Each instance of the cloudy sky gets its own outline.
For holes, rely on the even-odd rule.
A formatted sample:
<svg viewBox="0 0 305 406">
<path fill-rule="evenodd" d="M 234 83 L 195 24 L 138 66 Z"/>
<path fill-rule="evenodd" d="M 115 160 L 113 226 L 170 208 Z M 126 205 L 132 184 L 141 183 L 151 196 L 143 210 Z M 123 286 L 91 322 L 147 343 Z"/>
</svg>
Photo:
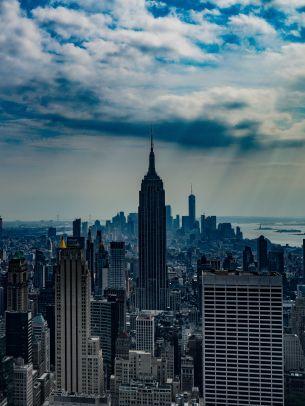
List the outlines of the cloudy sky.
<svg viewBox="0 0 305 406">
<path fill-rule="evenodd" d="M 0 215 L 7 219 L 71 218 L 78 216 L 106 219 L 119 210 L 136 211 L 140 182 L 147 168 L 149 127 L 152 123 L 154 129 L 158 172 L 164 180 L 168 204 L 172 204 L 174 212 L 186 213 L 186 197 L 192 184 L 197 197 L 198 210 L 207 214 L 234 215 L 305 216 L 305 0 L 98 0 L 0 0 Z"/>
</svg>

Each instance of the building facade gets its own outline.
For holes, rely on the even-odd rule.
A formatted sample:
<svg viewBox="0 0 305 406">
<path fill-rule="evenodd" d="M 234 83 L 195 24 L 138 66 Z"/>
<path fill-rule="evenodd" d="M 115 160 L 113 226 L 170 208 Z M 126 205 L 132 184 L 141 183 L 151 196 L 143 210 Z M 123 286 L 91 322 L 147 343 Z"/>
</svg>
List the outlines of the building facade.
<svg viewBox="0 0 305 406">
<path fill-rule="evenodd" d="M 125 247 L 125 243 L 120 241 L 112 241 L 110 244 L 110 258 L 108 278 L 108 288 L 113 289 L 126 289 L 126 270 Z"/>
<path fill-rule="evenodd" d="M 67 246 L 61 242 L 61 247 L 58 252 L 58 265 L 55 278 L 55 320 L 56 342 L 56 369 L 57 389 L 75 393 L 100 394 L 100 385 L 95 385 L 91 382 L 93 378 L 92 373 L 97 371 L 101 364 L 100 361 L 101 354 L 99 349 L 92 340 L 91 336 L 90 319 L 90 300 L 91 286 L 90 273 L 86 262 L 84 250 L 79 247 L 77 238 L 68 238 Z M 98 375 L 102 376 L 102 370 L 99 370 Z M 94 349 L 98 351 L 93 354 Z"/>
<path fill-rule="evenodd" d="M 202 279 L 203 364 L 203 395 L 206 406 L 223 405 L 229 406 L 262 405 L 283 406 L 283 344 L 282 299 L 282 283 L 281 276 L 274 274 L 258 274 L 218 271 L 214 272 L 203 272 Z"/>
</svg>

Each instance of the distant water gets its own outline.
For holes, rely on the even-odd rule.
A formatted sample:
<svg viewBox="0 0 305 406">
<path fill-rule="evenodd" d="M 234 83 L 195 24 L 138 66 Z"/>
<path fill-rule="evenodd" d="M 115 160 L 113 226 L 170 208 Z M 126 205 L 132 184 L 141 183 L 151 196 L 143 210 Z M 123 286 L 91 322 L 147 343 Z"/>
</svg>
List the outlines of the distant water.
<svg viewBox="0 0 305 406">
<path fill-rule="evenodd" d="M 290 246 L 300 247 L 305 237 L 305 219 L 301 218 L 286 218 L 252 217 L 219 217 L 218 222 L 231 222 L 234 227 L 239 226 L 243 232 L 244 238 L 255 239 L 262 235 L 269 239 L 272 243 L 284 245 L 288 244 Z M 278 230 L 282 230 L 284 232 L 278 232 Z"/>
</svg>

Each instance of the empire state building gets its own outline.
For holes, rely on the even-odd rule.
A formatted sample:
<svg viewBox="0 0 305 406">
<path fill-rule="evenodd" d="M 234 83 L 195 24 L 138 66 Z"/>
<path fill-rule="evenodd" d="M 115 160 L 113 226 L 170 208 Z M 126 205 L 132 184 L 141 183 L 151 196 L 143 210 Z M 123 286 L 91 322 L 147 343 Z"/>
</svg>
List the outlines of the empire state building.
<svg viewBox="0 0 305 406">
<path fill-rule="evenodd" d="M 138 210 L 139 222 L 139 268 L 138 291 L 138 307 L 141 309 L 156 310 L 163 310 L 167 308 L 168 304 L 168 281 L 166 263 L 166 221 L 165 198 L 165 193 L 162 180 L 157 174 L 155 168 L 155 158 L 152 138 L 151 141 L 151 149 L 149 157 L 149 168 L 147 173 L 142 180 L 141 189 L 139 193 L 139 206 Z"/>
</svg>

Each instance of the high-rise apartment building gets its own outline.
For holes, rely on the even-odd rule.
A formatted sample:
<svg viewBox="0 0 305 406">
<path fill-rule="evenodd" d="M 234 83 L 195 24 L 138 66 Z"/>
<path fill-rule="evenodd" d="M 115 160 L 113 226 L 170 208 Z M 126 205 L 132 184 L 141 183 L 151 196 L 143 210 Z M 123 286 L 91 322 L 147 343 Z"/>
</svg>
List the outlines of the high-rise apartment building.
<svg viewBox="0 0 305 406">
<path fill-rule="evenodd" d="M 126 270 L 125 247 L 125 242 L 120 242 L 112 241 L 110 244 L 110 259 L 108 277 L 108 288 L 113 289 L 126 289 Z"/>
<path fill-rule="evenodd" d="M 68 238 L 67 246 L 62 242 L 58 254 L 58 265 L 55 277 L 55 306 L 56 340 L 56 369 L 57 389 L 77 393 L 91 393 L 93 376 L 92 375 L 93 368 L 90 363 L 92 360 L 92 350 L 97 346 L 92 346 L 90 326 L 90 273 L 86 261 L 84 251 L 80 247 L 78 243 L 79 239 L 75 238 Z M 91 352 L 89 362 L 89 348 Z M 99 396 L 99 392 L 93 392 Z M 99 374 L 103 374 L 100 370 Z M 95 355 L 98 357 L 99 353 Z"/>
<path fill-rule="evenodd" d="M 153 147 L 153 143 L 151 140 L 151 149 L 149 159 L 149 169 L 142 182 L 139 194 L 139 206 L 138 210 L 139 216 L 139 267 L 138 290 L 138 307 L 141 309 L 147 309 L 151 310 L 164 309 L 168 308 L 168 281 L 166 263 L 166 222 L 165 193 L 162 180 L 157 174 L 155 168 L 155 157 Z"/>
<path fill-rule="evenodd" d="M 214 272 L 203 272 L 202 279 L 203 368 L 203 396 L 206 406 L 229 406 L 262 405 L 283 406 L 283 332 L 282 309 L 282 280 L 279 274 L 262 274 L 216 271 Z"/>
</svg>

